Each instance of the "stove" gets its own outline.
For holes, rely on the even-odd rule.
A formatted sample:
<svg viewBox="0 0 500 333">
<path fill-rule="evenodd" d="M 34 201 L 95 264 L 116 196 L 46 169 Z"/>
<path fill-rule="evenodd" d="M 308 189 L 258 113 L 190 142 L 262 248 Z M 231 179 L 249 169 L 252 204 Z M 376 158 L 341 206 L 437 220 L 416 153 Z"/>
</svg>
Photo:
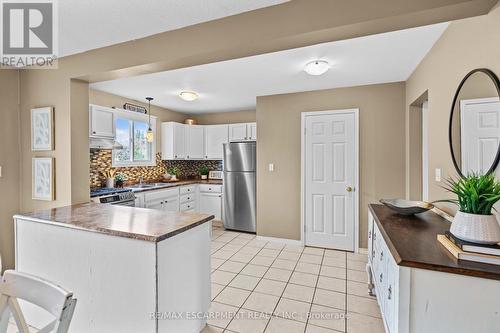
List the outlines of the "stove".
<svg viewBox="0 0 500 333">
<path fill-rule="evenodd" d="M 100 203 L 116 205 L 135 206 L 135 200 L 136 198 L 134 194 L 131 189 L 104 188 L 99 188 L 91 190 L 91 201 L 98 203 Z"/>
<path fill-rule="evenodd" d="M 117 194 L 115 193 L 131 192 L 131 189 L 121 188 L 92 188 L 90 192 L 90 196 L 91 198 L 99 196 Z"/>
</svg>

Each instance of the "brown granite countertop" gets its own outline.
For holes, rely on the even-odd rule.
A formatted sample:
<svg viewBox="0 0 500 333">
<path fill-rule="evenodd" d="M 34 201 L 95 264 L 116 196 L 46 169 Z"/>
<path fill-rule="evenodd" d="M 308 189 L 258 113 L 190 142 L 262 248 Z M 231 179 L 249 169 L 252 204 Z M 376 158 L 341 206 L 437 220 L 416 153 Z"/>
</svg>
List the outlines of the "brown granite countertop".
<svg viewBox="0 0 500 333">
<path fill-rule="evenodd" d="M 100 233 L 115 236 L 153 242 L 159 242 L 214 219 L 213 215 L 174 212 L 107 204 L 87 203 L 22 214 L 15 215 L 14 219 L 26 220 Z"/>
<path fill-rule="evenodd" d="M 162 182 L 160 181 L 156 183 L 157 185 L 153 187 L 138 188 L 127 186 L 124 187 L 126 188 L 130 188 L 135 193 L 155 190 L 169 188 L 182 186 L 196 184 L 206 184 L 221 185 L 223 184 L 222 180 L 204 180 L 196 179 L 194 180 L 181 180 L 174 182 Z"/>
<path fill-rule="evenodd" d="M 373 215 L 376 223 L 393 257 L 398 265 L 423 269 L 445 272 L 490 279 L 500 280 L 500 266 L 480 263 L 469 261 L 459 260 L 454 257 L 437 241 L 437 234 L 443 234 L 450 229 L 450 222 L 445 219 L 434 212 L 430 211 L 412 216 L 405 216 L 398 214 L 387 207 L 379 204 L 370 204 L 369 208 Z"/>
</svg>

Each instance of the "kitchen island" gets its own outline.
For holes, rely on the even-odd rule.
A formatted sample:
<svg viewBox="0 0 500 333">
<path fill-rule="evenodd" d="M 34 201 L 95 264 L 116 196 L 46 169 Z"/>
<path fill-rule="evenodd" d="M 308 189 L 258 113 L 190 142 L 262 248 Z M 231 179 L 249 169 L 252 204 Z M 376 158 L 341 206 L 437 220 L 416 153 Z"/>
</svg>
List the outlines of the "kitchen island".
<svg viewBox="0 0 500 333">
<path fill-rule="evenodd" d="M 162 211 L 140 208 L 89 203 L 58 208 L 14 216 L 15 230 L 16 270 L 36 275 L 54 282 L 73 292 L 78 301 L 70 328 L 70 332 L 123 332 L 198 332 L 204 327 L 206 319 L 198 314 L 207 312 L 210 305 L 210 251 L 211 215 Z M 41 326 L 50 319 L 37 308 L 22 304 L 28 322 Z"/>
</svg>

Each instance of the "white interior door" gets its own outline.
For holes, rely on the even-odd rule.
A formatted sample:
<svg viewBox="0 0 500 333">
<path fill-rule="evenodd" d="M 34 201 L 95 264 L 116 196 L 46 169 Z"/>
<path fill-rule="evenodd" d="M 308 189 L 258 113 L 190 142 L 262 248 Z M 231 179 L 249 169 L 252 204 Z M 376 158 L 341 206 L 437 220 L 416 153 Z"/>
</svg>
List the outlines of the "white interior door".
<svg viewBox="0 0 500 333">
<path fill-rule="evenodd" d="M 475 172 L 484 173 L 488 171 L 495 159 L 500 141 L 500 102 L 498 98 L 485 98 L 487 99 L 465 100 L 461 101 L 461 124 L 462 172 L 464 175 L 470 172 Z"/>
<path fill-rule="evenodd" d="M 338 110 L 340 111 L 310 113 L 306 114 L 304 123 L 305 129 L 304 146 L 305 150 L 304 159 L 304 195 L 305 241 L 306 245 L 354 251 L 356 247 L 355 242 L 357 235 L 357 201 L 356 197 L 357 185 L 357 110 Z"/>
</svg>

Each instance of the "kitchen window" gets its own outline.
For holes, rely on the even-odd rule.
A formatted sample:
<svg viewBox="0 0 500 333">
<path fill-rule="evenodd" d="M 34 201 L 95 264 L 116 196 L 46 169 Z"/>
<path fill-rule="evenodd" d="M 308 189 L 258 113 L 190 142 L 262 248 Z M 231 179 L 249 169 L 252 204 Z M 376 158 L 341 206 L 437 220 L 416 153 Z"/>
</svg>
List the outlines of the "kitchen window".
<svg viewBox="0 0 500 333">
<path fill-rule="evenodd" d="M 154 139 L 152 143 L 147 143 L 146 135 L 148 128 L 148 116 L 141 114 L 136 114 L 132 112 L 115 110 L 116 139 L 123 147 L 123 149 L 113 149 L 113 159 L 112 163 L 113 167 L 140 166 L 154 166 L 156 163 L 155 159 L 156 151 L 156 117 L 151 117 L 151 127 L 154 133 Z"/>
</svg>

